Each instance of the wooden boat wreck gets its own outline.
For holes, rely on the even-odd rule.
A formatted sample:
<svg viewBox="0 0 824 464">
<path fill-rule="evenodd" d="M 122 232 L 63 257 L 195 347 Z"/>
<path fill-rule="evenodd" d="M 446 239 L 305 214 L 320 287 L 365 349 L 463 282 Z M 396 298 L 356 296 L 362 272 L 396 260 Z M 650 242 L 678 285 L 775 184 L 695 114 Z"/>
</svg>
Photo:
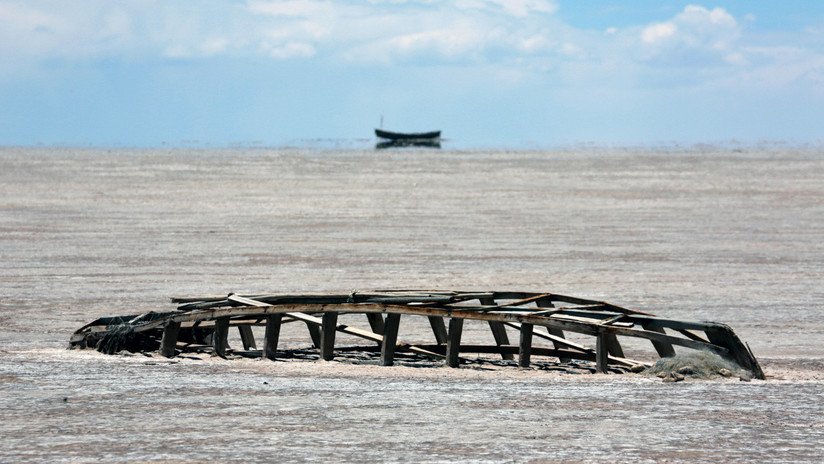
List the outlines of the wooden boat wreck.
<svg viewBox="0 0 824 464">
<path fill-rule="evenodd" d="M 321 359 L 332 360 L 338 352 L 356 350 L 380 352 L 380 365 L 392 366 L 397 353 L 409 353 L 438 360 L 452 367 L 458 367 L 466 354 L 499 356 L 522 367 L 528 367 L 533 357 L 557 358 L 561 362 L 594 362 L 594 371 L 603 373 L 616 369 L 638 371 L 650 365 L 649 361 L 629 359 L 625 355 L 619 339 L 648 340 L 655 356 L 662 358 L 675 356 L 677 350 L 704 350 L 717 354 L 750 372 L 754 378 L 764 379 L 764 373 L 750 350 L 727 325 L 713 322 L 692 322 L 669 319 L 599 301 L 551 293 L 519 292 L 478 292 L 399 290 L 380 290 L 345 294 L 270 294 L 180 298 L 171 298 L 177 310 L 100 318 L 78 329 L 69 340 L 72 348 L 93 348 L 109 354 L 125 350 L 135 352 L 157 352 L 171 358 L 181 353 L 204 352 L 223 357 L 231 354 L 275 359 L 284 355 L 277 350 L 282 325 L 295 322 L 306 324 L 312 344 Z M 401 318 L 425 318 L 431 328 L 434 341 L 427 343 L 410 342 L 400 339 Z M 487 323 L 495 344 L 462 344 L 464 321 L 479 321 Z M 335 343 L 336 333 L 347 334 L 366 341 L 364 346 L 342 346 Z M 234 350 L 227 344 L 230 327 L 238 328 L 243 350 Z M 365 315 L 362 327 L 339 323 L 338 315 Z M 587 345 L 565 338 L 570 333 L 593 337 L 595 342 Z M 517 332 L 518 344 L 510 343 L 508 330 Z M 252 328 L 258 331 L 259 348 Z"/>
</svg>

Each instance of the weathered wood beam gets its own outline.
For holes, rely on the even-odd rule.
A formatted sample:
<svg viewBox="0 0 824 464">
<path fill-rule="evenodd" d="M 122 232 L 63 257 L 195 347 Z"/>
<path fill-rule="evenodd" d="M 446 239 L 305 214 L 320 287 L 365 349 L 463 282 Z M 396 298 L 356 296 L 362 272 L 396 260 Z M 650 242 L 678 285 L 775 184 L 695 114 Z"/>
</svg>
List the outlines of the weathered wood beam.
<svg viewBox="0 0 824 464">
<path fill-rule="evenodd" d="M 521 324 L 520 337 L 519 351 L 518 366 L 522 368 L 527 368 L 530 364 L 532 346 L 533 324 L 523 323 L 525 324 Z"/>
<path fill-rule="evenodd" d="M 394 363 L 394 357 L 396 348 L 399 323 L 401 316 L 400 314 L 388 314 L 384 324 L 384 329 L 383 340 L 381 346 L 381 366 L 392 366 Z"/>
<path fill-rule="evenodd" d="M 496 345 L 500 346 L 505 345 L 509 345 L 510 342 L 504 325 L 502 322 L 494 321 L 487 321 L 493 335 Z M 502 351 L 501 354 L 502 359 L 507 360 L 512 360 L 514 359 L 513 355 Z"/>
<path fill-rule="evenodd" d="M 170 358 L 175 356 L 176 352 L 176 347 L 179 330 L 181 323 L 173 321 L 168 321 L 165 325 L 161 340 L 160 349 L 160 355 Z"/>
<path fill-rule="evenodd" d="M 314 347 L 319 349 L 321 346 L 321 326 L 307 322 L 306 323 L 307 328 Z"/>
<path fill-rule="evenodd" d="M 624 357 L 624 353 L 616 335 L 608 332 L 605 336 L 605 339 L 607 346 L 608 353 L 613 356 L 620 357 Z"/>
<path fill-rule="evenodd" d="M 551 299 L 547 297 L 536 300 L 536 306 L 540 308 L 553 308 L 555 307 L 552 303 Z M 547 326 L 546 329 L 549 335 L 562 339 L 565 338 L 563 330 Z M 560 363 L 567 363 L 572 360 L 568 358 L 559 358 Z M 558 342 L 553 340 L 553 345 L 556 350 L 561 348 L 561 346 Z"/>
<path fill-rule="evenodd" d="M 548 298 L 552 295 L 548 294 L 537 294 L 508 303 L 498 305 L 499 308 L 501 308 L 525 305 L 529 303 Z M 480 302 L 485 305 L 488 304 L 481 300 Z M 494 299 L 493 303 L 490 304 L 494 304 Z"/>
<path fill-rule="evenodd" d="M 332 360 L 334 356 L 334 347 L 337 325 L 338 313 L 334 312 L 327 312 L 322 314 L 322 324 L 321 345 L 320 349 L 321 353 L 321 358 L 326 361 Z"/>
<path fill-rule="evenodd" d="M 376 342 L 382 343 L 383 336 L 372 332 L 341 324 L 336 327 L 336 330 L 345 333 Z M 264 314 L 271 314 L 282 313 L 279 311 L 270 311 L 273 307 L 265 303 L 243 297 L 231 296 L 230 298 L 247 305 L 253 307 Z M 305 322 L 309 327 L 313 327 L 319 330 L 323 323 L 322 319 L 299 312 L 284 312 L 286 316 Z M 442 355 L 426 350 L 421 349 L 414 345 L 403 342 L 398 344 L 403 350 L 434 357 L 443 357 Z M 377 312 L 375 311 L 347 311 L 350 312 Z M 333 307 L 338 308 L 347 305 L 336 305 Z M 374 308 L 370 305 L 364 305 L 368 308 Z M 361 305 L 352 305 L 356 307 L 361 307 Z M 313 310 L 318 313 L 317 307 Z M 402 314 L 400 311 L 396 314 Z"/>
<path fill-rule="evenodd" d="M 509 341 L 505 326 L 500 321 L 488 321 L 488 324 L 493 335 L 496 345 L 500 346 L 503 345 L 509 345 Z M 494 306 L 496 303 L 493 297 L 484 297 L 479 299 L 479 301 L 482 305 L 489 306 Z M 501 354 L 502 359 L 507 360 L 514 360 L 514 355 L 502 351 Z"/>
<path fill-rule="evenodd" d="M 276 355 L 283 315 L 281 314 L 274 314 L 266 317 L 266 324 L 263 343 L 263 356 L 268 359 L 272 360 L 276 359 Z"/>
<path fill-rule="evenodd" d="M 600 331 L 596 336 L 596 372 L 601 373 L 608 373 L 608 334 L 604 331 Z"/>
<path fill-rule="evenodd" d="M 677 332 L 680 333 L 688 338 L 692 340 L 699 341 L 705 343 L 709 343 L 709 341 L 685 329 L 676 329 Z"/>
<path fill-rule="evenodd" d="M 385 323 L 382 315 L 377 313 L 367 313 L 366 316 L 370 325 L 372 332 L 380 335 L 384 334 L 384 330 Z"/>
<path fill-rule="evenodd" d="M 591 349 L 579 344 L 572 342 L 560 337 L 550 334 L 545 335 L 535 331 L 532 336 L 551 341 L 555 346 L 559 345 L 562 347 L 572 348 L 584 352 L 592 352 L 594 355 L 594 350 Z M 518 323 L 504 322 L 505 326 L 520 330 L 521 324 Z"/>
<path fill-rule="evenodd" d="M 676 355 L 675 351 L 672 344 L 664 342 L 650 340 L 653 346 L 660 357 L 671 357 Z M 660 333 L 665 335 L 665 330 L 661 327 L 651 326 L 648 324 L 643 324 L 642 322 L 642 327 L 646 330 Z"/>
<path fill-rule="evenodd" d="M 443 317 L 437 316 L 428 316 L 428 319 L 437 343 L 438 344 L 447 344 L 448 336 L 446 326 Z"/>
<path fill-rule="evenodd" d="M 256 345 L 253 333 L 251 326 L 247 325 L 239 325 L 238 328 L 242 344 L 245 350 L 256 349 Z"/>
<path fill-rule="evenodd" d="M 212 341 L 214 350 L 214 354 L 221 357 L 225 357 L 228 346 L 229 317 L 220 317 L 215 320 L 215 323 L 213 337 Z"/>
<path fill-rule="evenodd" d="M 508 322 L 531 323 L 595 336 L 599 328 L 591 322 L 585 322 L 578 320 L 567 320 L 555 318 L 536 317 L 521 313 L 479 313 L 454 309 L 447 311 L 435 307 L 419 306 L 361 304 L 343 304 L 334 306 L 335 312 L 348 313 L 363 313 L 376 312 L 440 316 L 446 313 L 454 318 L 493 320 Z M 615 326 L 609 326 L 608 330 L 617 335 L 635 337 L 664 342 L 696 349 L 706 349 L 714 351 L 723 356 L 727 356 L 729 352 L 727 348 L 649 331 Z M 332 309 L 328 307 L 315 305 L 282 305 L 272 306 L 261 303 L 264 307 L 244 308 L 244 315 L 282 313 L 290 314 L 294 311 L 324 312 Z M 178 322 L 206 318 L 213 318 L 225 315 L 235 315 L 239 308 L 221 308 L 180 314 L 171 317 Z M 143 331 L 162 325 L 166 321 L 154 321 L 134 327 L 136 331 Z M 720 324 L 703 323 L 703 328 L 710 328 L 715 325 L 724 326 Z"/>
<path fill-rule="evenodd" d="M 450 318 L 446 356 L 447 366 L 455 368 L 459 367 L 459 357 L 461 338 L 464 319 L 460 318 L 454 318 Z"/>
</svg>

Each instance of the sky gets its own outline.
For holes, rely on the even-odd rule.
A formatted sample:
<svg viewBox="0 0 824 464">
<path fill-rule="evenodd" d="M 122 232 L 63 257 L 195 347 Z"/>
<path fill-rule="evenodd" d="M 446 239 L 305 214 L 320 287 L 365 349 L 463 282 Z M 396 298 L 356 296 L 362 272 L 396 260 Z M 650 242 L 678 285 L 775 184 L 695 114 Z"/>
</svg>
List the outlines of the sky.
<svg viewBox="0 0 824 464">
<path fill-rule="evenodd" d="M 820 145 L 824 140 L 824 2 L 814 0 L 685 2 L 665 0 L 608 1 L 516 0 L 365 0 L 361 1 L 179 0 L 0 0 L 0 146 L 297 146 L 324 141 L 371 141 L 374 127 L 400 131 L 442 130 L 446 141 L 458 147 L 528 148 L 581 144 L 620 145 L 773 142 Z"/>
</svg>

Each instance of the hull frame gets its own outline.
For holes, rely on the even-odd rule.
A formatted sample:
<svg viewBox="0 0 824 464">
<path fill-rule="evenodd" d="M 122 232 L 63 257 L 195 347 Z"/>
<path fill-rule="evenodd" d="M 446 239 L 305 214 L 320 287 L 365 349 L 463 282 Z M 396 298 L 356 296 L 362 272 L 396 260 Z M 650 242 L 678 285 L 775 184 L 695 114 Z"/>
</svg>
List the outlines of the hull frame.
<svg viewBox="0 0 824 464">
<path fill-rule="evenodd" d="M 275 293 L 249 295 L 207 296 L 171 298 L 179 306 L 172 311 L 100 318 L 80 328 L 70 338 L 70 348 L 93 348 L 109 354 L 124 350 L 145 352 L 156 351 L 167 357 L 189 352 L 208 352 L 223 357 L 230 353 L 274 359 L 282 354 L 276 349 L 281 324 L 295 322 L 306 323 L 313 344 L 325 361 L 334 358 L 336 332 L 345 333 L 377 344 L 381 353 L 381 365 L 392 365 L 396 352 L 405 352 L 442 360 L 451 367 L 459 367 L 461 353 L 496 353 L 506 360 L 517 354 L 519 367 L 528 367 L 532 356 L 554 357 L 563 363 L 572 360 L 595 361 L 595 372 L 605 373 L 618 368 L 628 370 L 649 367 L 651 363 L 625 357 L 618 337 L 649 340 L 658 357 L 675 356 L 674 347 L 713 352 L 751 372 L 754 378 L 765 379 L 764 374 L 756 358 L 729 326 L 720 323 L 673 320 L 599 301 L 552 293 L 508 291 L 377 290 L 369 292 L 297 294 Z M 398 321 L 411 316 L 425 317 L 431 325 L 436 343 L 413 343 L 399 339 Z M 482 321 L 488 323 L 495 339 L 495 345 L 461 344 L 463 321 Z M 364 314 L 370 325 L 362 328 L 337 323 L 338 314 Z M 231 350 L 226 339 L 230 326 L 240 330 L 243 350 Z M 565 331 L 595 337 L 594 348 L 565 339 Z M 261 350 L 257 349 L 252 327 L 265 327 Z M 506 329 L 516 329 L 520 343 L 510 343 Z M 535 330 L 536 326 L 546 328 L 542 333 Z M 533 340 L 543 342 L 544 346 L 534 345 Z"/>
</svg>

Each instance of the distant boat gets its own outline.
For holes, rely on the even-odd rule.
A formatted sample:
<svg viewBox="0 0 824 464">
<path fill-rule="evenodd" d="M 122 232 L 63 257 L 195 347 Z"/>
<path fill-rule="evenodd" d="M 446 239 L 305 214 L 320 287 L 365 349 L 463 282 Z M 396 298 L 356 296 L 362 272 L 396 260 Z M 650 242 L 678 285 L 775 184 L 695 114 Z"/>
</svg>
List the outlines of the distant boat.
<svg viewBox="0 0 824 464">
<path fill-rule="evenodd" d="M 434 142 L 440 139 L 441 131 L 435 131 L 419 133 L 405 133 L 393 132 L 380 129 L 375 129 L 375 135 L 380 138 L 392 141 L 417 141 Z"/>
</svg>

